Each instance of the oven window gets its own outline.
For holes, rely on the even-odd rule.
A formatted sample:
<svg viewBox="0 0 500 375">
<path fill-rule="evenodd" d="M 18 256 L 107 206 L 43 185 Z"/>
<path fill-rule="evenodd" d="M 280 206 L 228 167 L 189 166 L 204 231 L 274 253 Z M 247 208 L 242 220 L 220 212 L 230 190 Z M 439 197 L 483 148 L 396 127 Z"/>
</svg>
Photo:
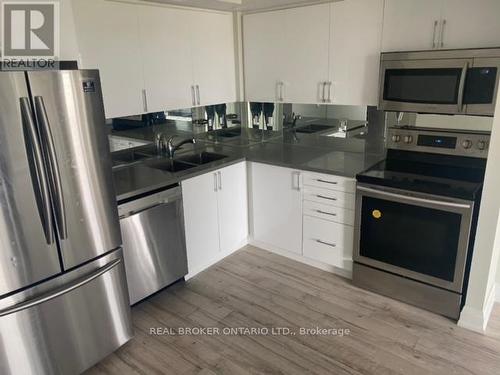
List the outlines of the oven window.
<svg viewBox="0 0 500 375">
<path fill-rule="evenodd" d="M 431 104 L 458 104 L 458 94 L 462 69 L 456 68 L 430 68 L 428 69 L 386 69 L 385 74 L 384 92 L 383 96 L 384 100 L 390 101 Z"/>
<path fill-rule="evenodd" d="M 452 282 L 454 277 L 461 223 L 461 215 L 453 213 L 364 196 L 362 200 L 361 235 L 360 242 L 360 254 L 365 257 L 441 279 Z"/>
</svg>

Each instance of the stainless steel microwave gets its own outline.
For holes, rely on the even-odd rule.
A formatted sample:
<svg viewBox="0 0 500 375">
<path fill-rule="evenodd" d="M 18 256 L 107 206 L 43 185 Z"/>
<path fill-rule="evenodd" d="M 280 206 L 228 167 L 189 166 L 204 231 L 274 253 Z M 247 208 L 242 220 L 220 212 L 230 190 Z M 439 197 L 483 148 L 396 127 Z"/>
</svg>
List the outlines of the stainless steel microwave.
<svg viewBox="0 0 500 375">
<path fill-rule="evenodd" d="M 386 111 L 394 111 L 445 114 L 465 114 L 472 115 L 493 116 L 496 102 L 500 70 L 500 48 L 488 48 L 484 49 L 472 49 L 381 53 L 381 60 L 379 108 Z"/>
</svg>

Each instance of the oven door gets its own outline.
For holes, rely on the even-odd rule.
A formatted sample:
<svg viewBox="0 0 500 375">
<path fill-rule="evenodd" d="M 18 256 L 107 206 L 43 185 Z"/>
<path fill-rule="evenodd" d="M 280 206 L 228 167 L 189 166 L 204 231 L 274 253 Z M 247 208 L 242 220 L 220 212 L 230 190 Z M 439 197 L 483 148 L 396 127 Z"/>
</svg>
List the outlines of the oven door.
<svg viewBox="0 0 500 375">
<path fill-rule="evenodd" d="M 356 207 L 355 238 L 354 260 L 360 263 L 456 292 L 461 292 L 463 283 L 474 202 L 435 196 L 370 185 L 357 184 Z"/>
<path fill-rule="evenodd" d="M 433 60 L 415 60 L 381 61 L 380 94 L 379 108 L 388 111 L 399 111 L 429 113 L 458 114 L 465 113 L 463 100 L 465 83 L 468 67 L 472 66 L 473 59 L 437 59 Z"/>
</svg>

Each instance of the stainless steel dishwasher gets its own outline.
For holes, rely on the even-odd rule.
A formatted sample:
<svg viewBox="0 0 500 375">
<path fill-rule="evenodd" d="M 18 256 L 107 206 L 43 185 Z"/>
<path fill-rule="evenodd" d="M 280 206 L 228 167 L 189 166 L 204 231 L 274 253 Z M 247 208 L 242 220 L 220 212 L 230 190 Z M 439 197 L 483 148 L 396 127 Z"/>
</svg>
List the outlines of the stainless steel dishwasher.
<svg viewBox="0 0 500 375">
<path fill-rule="evenodd" d="M 185 276 L 188 272 L 182 203 L 182 194 L 180 186 L 176 185 L 166 190 L 121 203 L 118 207 L 120 219 L 126 274 L 131 304 L 134 304 L 152 294 Z"/>
</svg>

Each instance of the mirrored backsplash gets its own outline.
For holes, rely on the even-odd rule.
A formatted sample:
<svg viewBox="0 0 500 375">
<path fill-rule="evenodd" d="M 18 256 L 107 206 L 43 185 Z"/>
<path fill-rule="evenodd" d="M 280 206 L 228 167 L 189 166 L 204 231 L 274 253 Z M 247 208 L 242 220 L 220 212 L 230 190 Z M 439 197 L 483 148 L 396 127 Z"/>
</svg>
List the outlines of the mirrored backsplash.
<svg viewBox="0 0 500 375">
<path fill-rule="evenodd" d="M 216 105 L 175 110 L 108 120 L 112 135 L 150 140 L 158 133 L 192 137 L 202 140 L 236 146 L 244 146 L 271 141 L 325 147 L 331 147 L 338 150 L 361 152 L 365 151 L 378 152 L 383 151 L 385 122 L 384 113 L 374 107 L 275 103 L 236 102 Z"/>
</svg>

